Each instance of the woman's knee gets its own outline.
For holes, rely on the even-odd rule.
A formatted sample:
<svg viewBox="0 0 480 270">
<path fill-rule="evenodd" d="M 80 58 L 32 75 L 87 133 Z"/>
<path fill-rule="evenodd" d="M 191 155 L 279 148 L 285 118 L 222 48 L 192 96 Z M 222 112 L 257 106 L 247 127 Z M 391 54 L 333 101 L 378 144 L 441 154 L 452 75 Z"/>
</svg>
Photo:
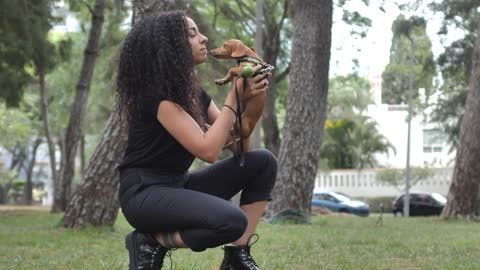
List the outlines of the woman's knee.
<svg viewBox="0 0 480 270">
<path fill-rule="evenodd" d="M 276 156 L 271 152 L 267 149 L 256 149 L 250 152 L 257 157 L 259 159 L 263 161 L 262 163 L 265 168 L 271 168 L 275 170 L 276 171 L 278 163 Z"/>
<path fill-rule="evenodd" d="M 263 170 L 264 170 L 263 174 L 273 182 L 275 181 L 277 173 L 278 163 L 277 159 L 269 150 L 265 149 L 259 149 L 260 154 L 265 161 L 264 160 Z"/>
<path fill-rule="evenodd" d="M 226 243 L 234 241 L 241 237 L 246 230 L 248 225 L 248 220 L 245 214 L 239 209 L 232 212 L 227 215 L 220 216 L 218 217 L 222 219 L 221 226 L 217 227 L 217 231 L 220 235 L 224 235 L 225 241 Z"/>
</svg>

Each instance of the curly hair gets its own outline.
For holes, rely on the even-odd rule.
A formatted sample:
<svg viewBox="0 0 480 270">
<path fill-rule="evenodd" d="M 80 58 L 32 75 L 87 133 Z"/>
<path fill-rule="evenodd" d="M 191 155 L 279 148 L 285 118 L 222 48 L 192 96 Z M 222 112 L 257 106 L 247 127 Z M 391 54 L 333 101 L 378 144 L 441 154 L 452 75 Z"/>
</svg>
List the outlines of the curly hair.
<svg viewBox="0 0 480 270">
<path fill-rule="evenodd" d="M 140 118 L 140 111 L 143 105 L 140 98 L 153 96 L 174 102 L 183 108 L 201 127 L 205 127 L 205 119 L 200 106 L 200 97 L 201 89 L 194 72 L 194 62 L 188 36 L 188 26 L 185 13 L 181 11 L 170 11 L 154 16 L 147 17 L 135 24 L 125 39 L 120 51 L 117 78 L 116 108 L 120 114 L 123 124 L 129 125 L 132 121 Z"/>
</svg>

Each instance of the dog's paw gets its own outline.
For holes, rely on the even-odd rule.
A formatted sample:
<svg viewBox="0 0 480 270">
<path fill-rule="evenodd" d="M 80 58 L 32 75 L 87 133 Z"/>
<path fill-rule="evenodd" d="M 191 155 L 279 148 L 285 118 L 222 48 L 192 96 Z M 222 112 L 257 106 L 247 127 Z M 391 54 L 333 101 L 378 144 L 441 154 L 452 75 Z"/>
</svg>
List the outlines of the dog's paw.
<svg viewBox="0 0 480 270">
<path fill-rule="evenodd" d="M 217 79 L 219 80 L 215 80 L 215 83 L 218 85 L 223 85 L 227 83 L 228 81 L 229 80 L 221 79 Z"/>
</svg>

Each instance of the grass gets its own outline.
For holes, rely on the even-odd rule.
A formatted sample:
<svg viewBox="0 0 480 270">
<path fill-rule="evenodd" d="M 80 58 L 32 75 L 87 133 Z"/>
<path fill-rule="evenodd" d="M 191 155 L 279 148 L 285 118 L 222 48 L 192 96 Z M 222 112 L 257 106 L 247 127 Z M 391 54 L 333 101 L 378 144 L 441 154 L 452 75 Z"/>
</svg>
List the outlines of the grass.
<svg viewBox="0 0 480 270">
<path fill-rule="evenodd" d="M 377 216 L 362 218 L 351 216 L 315 216 L 310 225 L 260 224 L 258 231 L 261 238 L 252 248 L 255 259 L 262 270 L 273 269 L 369 269 L 480 269 L 480 224 L 461 221 L 446 221 L 435 218 L 415 218 L 405 219 L 388 216 L 384 218 L 383 226 L 376 226 Z M 52 215 L 45 211 L 13 210 L 2 210 L 0 214 L 0 269 L 127 269 L 128 256 L 123 243 L 124 236 L 132 229 L 121 215 L 113 228 L 71 230 L 55 227 L 62 215 Z M 174 269 L 218 269 L 223 252 L 219 247 L 200 253 L 195 253 L 185 249 L 174 251 L 172 257 Z M 170 262 L 167 258 L 165 269 L 170 269 Z"/>
</svg>

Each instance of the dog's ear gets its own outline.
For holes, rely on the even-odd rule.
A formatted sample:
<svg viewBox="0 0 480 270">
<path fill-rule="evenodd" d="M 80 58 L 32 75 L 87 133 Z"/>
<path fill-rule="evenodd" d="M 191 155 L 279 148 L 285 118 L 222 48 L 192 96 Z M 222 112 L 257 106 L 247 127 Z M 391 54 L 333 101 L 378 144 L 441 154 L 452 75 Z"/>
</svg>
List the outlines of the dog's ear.
<svg viewBox="0 0 480 270">
<path fill-rule="evenodd" d="M 232 57 L 241 57 L 246 55 L 247 51 L 247 47 L 243 45 L 237 44 L 237 45 L 232 53 Z"/>
<path fill-rule="evenodd" d="M 253 48 L 255 47 L 250 47 L 251 50 L 256 53 L 255 49 Z"/>
</svg>

